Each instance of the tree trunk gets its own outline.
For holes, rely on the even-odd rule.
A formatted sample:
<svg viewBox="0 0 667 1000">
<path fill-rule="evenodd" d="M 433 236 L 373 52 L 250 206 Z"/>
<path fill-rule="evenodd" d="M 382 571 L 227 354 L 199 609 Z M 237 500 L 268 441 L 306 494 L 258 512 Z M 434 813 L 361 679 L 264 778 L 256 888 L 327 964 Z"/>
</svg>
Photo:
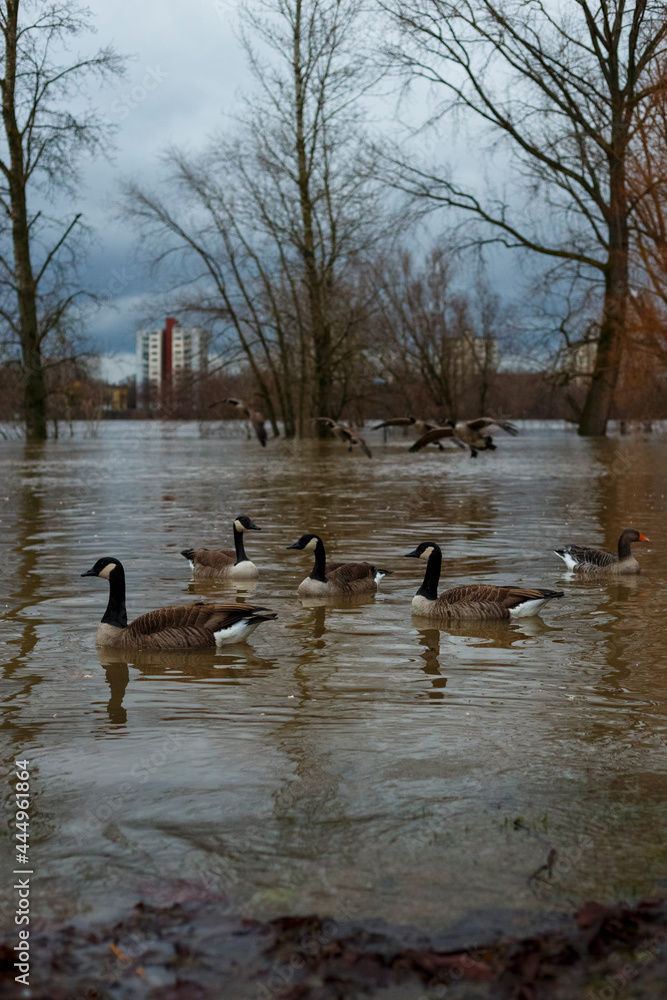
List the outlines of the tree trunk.
<svg viewBox="0 0 667 1000">
<path fill-rule="evenodd" d="M 321 279 L 317 269 L 313 217 L 313 205 L 310 190 L 310 178 L 306 147 L 306 140 L 304 120 L 305 114 L 306 88 L 303 76 L 301 49 L 302 8 L 300 0 L 297 0 L 293 39 L 293 65 L 295 90 L 296 142 L 299 196 L 303 228 L 303 245 L 301 253 L 304 269 L 304 280 L 307 292 L 313 348 L 314 371 L 313 416 L 330 416 L 331 406 L 332 365 L 331 350 L 331 333 L 323 311 Z M 317 423 L 318 437 L 326 437 L 330 433 L 324 424 Z"/>
<path fill-rule="evenodd" d="M 24 381 L 24 409 L 26 425 L 27 440 L 42 440 L 47 438 L 46 409 L 46 394 L 36 307 L 36 285 L 32 269 L 30 253 L 30 237 L 26 199 L 22 138 L 17 125 L 15 109 L 15 94 L 18 28 L 18 0 L 7 0 L 7 22 L 5 28 L 5 77 L 2 83 L 2 114 L 10 158 L 8 182 L 10 198 L 16 289 L 18 301 L 20 339 L 22 354 L 22 369 Z"/>
<path fill-rule="evenodd" d="M 603 321 L 600 333 L 594 370 L 591 383 L 581 415 L 578 432 L 581 436 L 605 436 L 607 424 L 620 371 L 624 336 L 627 292 L 627 266 L 626 268 L 626 281 L 622 284 L 612 278 L 608 283 L 605 292 Z"/>
<path fill-rule="evenodd" d="M 603 314 L 593 375 L 579 424 L 578 433 L 583 436 L 604 436 L 621 368 L 626 329 L 628 290 L 628 211 L 625 178 L 625 161 L 627 154 L 624 126 L 618 123 L 612 143 L 613 152 L 610 156 L 610 194 L 608 223 L 609 237 L 609 252 L 606 271 Z"/>
</svg>

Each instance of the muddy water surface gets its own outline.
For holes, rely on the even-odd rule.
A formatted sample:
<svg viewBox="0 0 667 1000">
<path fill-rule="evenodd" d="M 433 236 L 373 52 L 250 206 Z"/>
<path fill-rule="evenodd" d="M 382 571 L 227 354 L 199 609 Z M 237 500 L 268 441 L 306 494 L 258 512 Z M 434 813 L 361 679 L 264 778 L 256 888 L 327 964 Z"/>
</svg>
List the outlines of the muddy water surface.
<svg viewBox="0 0 667 1000">
<path fill-rule="evenodd" d="M 375 444 L 371 462 L 332 444 L 271 442 L 264 452 L 234 424 L 202 440 L 195 425 L 103 424 L 98 437 L 52 440 L 42 448 L 0 442 L 4 754 L 8 772 L 15 754 L 31 759 L 34 913 L 51 919 L 110 918 L 142 899 L 159 903 L 215 894 L 235 914 L 258 917 L 315 911 L 342 917 L 383 917 L 437 931 L 473 920 L 493 930 L 510 910 L 519 926 L 546 908 L 566 908 L 592 897 L 603 901 L 647 895 L 666 886 L 667 566 L 664 522 L 667 488 L 667 440 L 660 436 L 587 441 L 559 428 L 531 427 L 474 461 L 459 452 L 408 454 L 402 437 Z M 122 655 L 95 651 L 94 633 L 108 596 L 105 582 L 80 576 L 99 556 L 116 555 L 126 566 L 129 618 L 155 607 L 235 594 L 217 583 L 193 584 L 181 548 L 231 546 L 231 521 L 247 513 L 263 530 L 247 536 L 247 550 L 262 572 L 252 599 L 277 611 L 279 619 L 258 629 L 247 644 L 218 652 Z M 410 605 L 424 566 L 402 555 L 429 538 L 442 545 L 444 583 L 483 581 L 563 588 L 567 595 L 531 620 L 436 629 L 410 617 Z M 296 597 L 296 585 L 310 570 L 310 557 L 284 548 L 305 531 L 321 532 L 333 559 L 368 559 L 393 571 L 376 597 L 354 604 L 309 606 Z M 635 550 L 644 573 L 621 582 L 571 579 L 551 549 L 568 541 L 614 545 L 622 528 L 633 524 L 652 539 Z M 551 872 L 539 872 L 553 848 Z"/>
</svg>

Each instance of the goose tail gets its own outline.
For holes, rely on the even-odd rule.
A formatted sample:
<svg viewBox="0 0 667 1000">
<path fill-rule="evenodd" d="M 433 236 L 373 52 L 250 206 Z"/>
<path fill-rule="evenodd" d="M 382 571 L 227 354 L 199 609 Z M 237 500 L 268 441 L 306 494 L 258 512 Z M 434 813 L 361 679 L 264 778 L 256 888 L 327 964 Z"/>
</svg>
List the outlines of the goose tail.
<svg viewBox="0 0 667 1000">
<path fill-rule="evenodd" d="M 566 547 L 562 549 L 553 550 L 556 555 L 563 560 L 570 571 L 574 570 L 577 564 L 577 561 Z"/>
<path fill-rule="evenodd" d="M 515 607 L 509 609 L 510 617 L 515 618 L 532 616 L 538 614 L 545 604 L 550 600 L 564 596 L 564 592 L 544 589 L 537 591 L 543 596 L 539 598 L 528 599 Z"/>
</svg>

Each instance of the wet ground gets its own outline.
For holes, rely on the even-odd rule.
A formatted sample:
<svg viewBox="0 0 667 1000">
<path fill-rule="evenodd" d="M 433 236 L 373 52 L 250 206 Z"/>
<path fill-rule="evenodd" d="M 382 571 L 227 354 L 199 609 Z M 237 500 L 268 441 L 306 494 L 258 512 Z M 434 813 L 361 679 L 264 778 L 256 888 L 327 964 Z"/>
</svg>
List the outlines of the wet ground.
<svg viewBox="0 0 667 1000">
<path fill-rule="evenodd" d="M 374 459 L 348 454 L 340 444 L 270 442 L 265 452 L 235 423 L 202 440 L 195 425 L 101 424 L 98 438 L 59 439 L 39 448 L 0 442 L 4 754 L 7 771 L 16 755 L 31 760 L 32 914 L 50 927 L 109 925 L 140 903 L 155 908 L 215 899 L 219 917 L 261 921 L 317 913 L 337 922 L 382 919 L 448 938 L 452 947 L 530 932 L 548 914 L 563 919 L 592 898 L 605 905 L 664 893 L 666 872 L 667 576 L 663 526 L 667 480 L 667 439 L 658 434 L 589 442 L 557 426 L 526 426 L 517 439 L 497 435 L 498 451 L 472 459 L 456 451 L 407 454 L 408 439 L 367 435 Z M 183 547 L 231 545 L 231 521 L 243 512 L 263 528 L 247 537 L 247 550 L 261 571 L 255 591 L 244 596 L 278 612 L 278 621 L 261 626 L 246 645 L 202 653 L 138 654 L 127 659 L 95 650 L 94 631 L 106 604 L 106 583 L 80 576 L 99 556 L 116 555 L 126 566 L 129 618 L 155 607 L 235 594 L 218 583 L 192 583 Z M 443 584 L 490 581 L 566 590 L 539 618 L 437 629 L 411 617 L 410 604 L 424 565 L 402 555 L 426 539 L 443 547 Z M 305 530 L 321 533 L 334 560 L 366 559 L 392 570 L 376 598 L 310 607 L 295 596 L 298 583 L 310 570 L 309 556 L 285 549 Z M 613 545 L 625 526 L 637 526 L 652 542 L 636 548 L 643 575 L 620 582 L 570 578 L 551 549 L 568 541 Z M 6 783 L 5 817 L 11 818 L 14 788 Z M 6 915 L 14 898 L 5 891 L 1 901 Z"/>
</svg>

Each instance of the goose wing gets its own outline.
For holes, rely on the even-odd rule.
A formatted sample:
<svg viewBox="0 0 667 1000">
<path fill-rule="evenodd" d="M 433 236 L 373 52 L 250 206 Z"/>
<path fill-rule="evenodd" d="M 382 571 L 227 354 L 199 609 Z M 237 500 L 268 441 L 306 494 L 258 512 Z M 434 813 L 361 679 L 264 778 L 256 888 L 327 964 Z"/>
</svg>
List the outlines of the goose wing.
<svg viewBox="0 0 667 1000">
<path fill-rule="evenodd" d="M 375 577 L 375 571 L 373 566 L 365 561 L 361 563 L 327 564 L 325 568 L 325 576 L 329 582 L 335 583 L 342 586 L 348 587 L 352 586 L 355 582 Z"/>
<path fill-rule="evenodd" d="M 470 604 L 491 604 L 496 605 L 508 611 L 527 601 L 542 600 L 549 595 L 553 595 L 557 592 L 535 589 L 508 586 L 480 585 L 466 585 L 450 589 L 437 598 L 437 602 L 449 606 L 461 603 Z"/>
<path fill-rule="evenodd" d="M 410 426 L 415 423 L 415 419 L 410 417 L 397 417 L 380 423 L 372 428 L 374 430 L 392 426 Z"/>
<path fill-rule="evenodd" d="M 236 563 L 236 552 L 232 550 L 185 549 L 181 554 L 196 565 L 208 567 L 212 569 L 222 569 Z"/>
<path fill-rule="evenodd" d="M 372 454 L 369 448 L 364 439 L 357 435 L 349 437 L 350 445 L 358 445 L 363 453 L 369 458 L 372 458 Z"/>
<path fill-rule="evenodd" d="M 444 438 L 452 438 L 460 447 L 465 447 L 456 436 L 454 428 L 448 427 L 436 427 L 421 435 L 413 445 L 409 449 L 410 452 L 417 452 L 429 444 L 440 440 Z"/>
<path fill-rule="evenodd" d="M 206 604 L 199 602 L 187 606 L 169 607 L 156 610 L 140 616 L 127 626 L 126 635 L 128 640 L 136 639 L 141 640 L 141 646 L 151 645 L 157 648 L 191 647 L 208 645 L 215 646 L 215 632 L 225 628 L 229 628 L 241 621 L 250 619 L 265 612 L 271 614 L 268 609 L 239 602 L 211 603 Z"/>
<path fill-rule="evenodd" d="M 610 551 L 592 547 L 573 545 L 569 545 L 561 549 L 555 551 L 562 557 L 568 554 L 576 565 L 583 564 L 587 564 L 603 568 L 611 566 L 618 562 L 618 558 L 617 554 Z"/>
<path fill-rule="evenodd" d="M 479 431 L 485 428 L 493 426 L 497 426 L 513 436 L 517 436 L 519 432 L 517 427 L 509 421 L 484 417 L 465 422 L 472 431 Z"/>
</svg>

